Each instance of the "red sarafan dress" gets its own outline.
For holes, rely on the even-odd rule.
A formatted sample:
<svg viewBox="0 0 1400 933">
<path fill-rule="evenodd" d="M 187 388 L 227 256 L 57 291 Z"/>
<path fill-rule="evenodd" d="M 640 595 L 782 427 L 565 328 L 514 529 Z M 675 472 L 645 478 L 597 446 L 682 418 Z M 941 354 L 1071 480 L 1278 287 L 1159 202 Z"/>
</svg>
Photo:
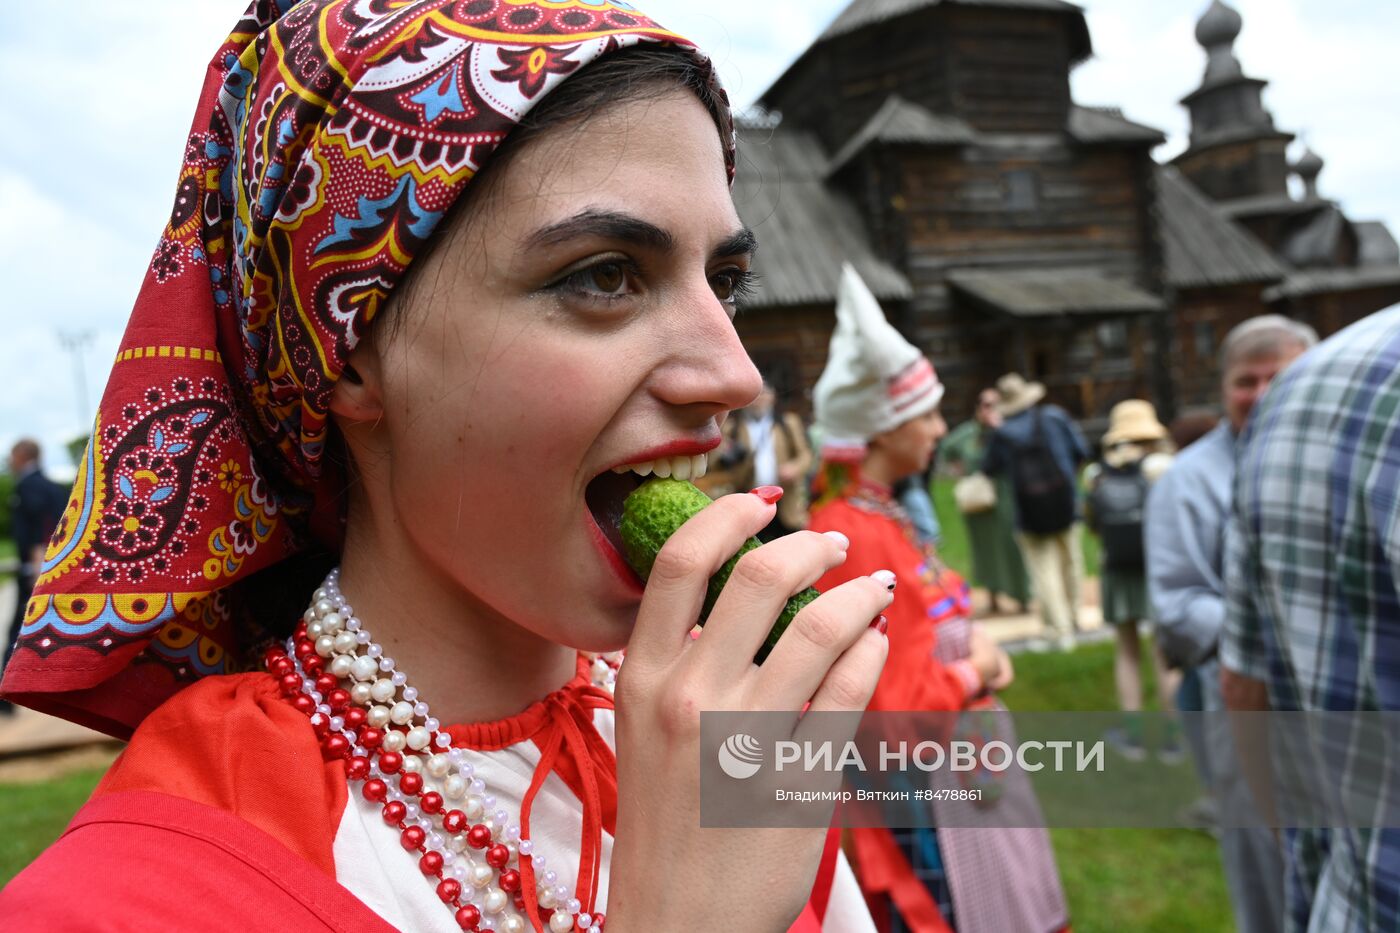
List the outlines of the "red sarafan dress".
<svg viewBox="0 0 1400 933">
<path fill-rule="evenodd" d="M 7 931 L 122 930 L 175 931 L 228 929 L 453 931 L 459 928 L 424 875 L 418 851 L 403 842 L 401 828 L 387 824 L 382 807 L 347 785 L 345 760 L 327 760 L 306 715 L 294 708 L 269 673 L 205 677 L 150 714 L 62 837 L 0 893 L 0 916 Z M 457 748 L 466 749 L 475 774 L 495 795 L 494 807 L 529 813 L 532 838 L 562 881 L 599 890 L 598 904 L 605 904 L 617 806 L 611 693 L 593 680 L 587 660 L 581 657 L 576 678 L 510 719 L 446 728 Z M 867 907 L 832 833 L 811 898 L 792 933 L 871 930 Z"/>
<path fill-rule="evenodd" d="M 995 813 L 987 812 L 987 828 L 969 828 L 967 805 L 962 803 L 957 826 L 932 830 L 850 829 L 850 847 L 858 878 L 880 929 L 891 930 L 896 914 L 905 929 L 926 933 L 955 929 L 962 933 L 1048 933 L 1068 929 L 1068 914 L 1047 832 L 1042 829 L 999 829 Z M 886 610 L 890 647 L 887 663 L 869 707 L 870 712 L 960 710 L 978 713 L 1005 709 L 985 688 L 968 658 L 972 617 L 967 584 L 917 541 L 913 525 L 888 486 L 861 478 L 839 497 L 814 507 L 809 528 L 816 531 L 839 530 L 851 540 L 847 560 L 817 582 L 822 591 L 884 568 L 897 574 L 894 603 Z M 1031 826 L 1042 819 L 1023 772 L 1006 772 L 1001 775 L 975 774 L 987 808 L 1016 805 L 1019 813 L 1033 807 Z M 979 729 L 1006 731 L 1005 717 L 968 717 L 959 717 L 958 738 L 972 738 Z M 957 778 L 935 773 L 931 787 L 957 786 Z M 940 805 L 932 804 L 936 824 Z"/>
</svg>

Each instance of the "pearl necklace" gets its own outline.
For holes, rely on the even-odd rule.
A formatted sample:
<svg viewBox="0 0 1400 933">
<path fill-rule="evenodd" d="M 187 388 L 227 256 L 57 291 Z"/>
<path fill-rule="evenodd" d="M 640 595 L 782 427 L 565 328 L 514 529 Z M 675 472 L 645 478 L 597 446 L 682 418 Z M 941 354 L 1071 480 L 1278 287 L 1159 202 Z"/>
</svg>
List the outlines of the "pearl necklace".
<svg viewBox="0 0 1400 933">
<path fill-rule="evenodd" d="M 339 590 L 339 568 L 329 573 L 286 645 L 269 649 L 264 660 L 286 698 L 308 717 L 328 760 L 346 760 L 347 779 L 368 802 L 380 804 L 384 822 L 399 829 L 401 843 L 407 851 L 420 853 L 419 868 L 429 880 L 437 879 L 436 892 L 463 930 L 526 933 L 521 867 L 525 860 L 536 874 L 538 906 L 549 913 L 550 933 L 601 932 L 605 916 L 583 913 L 581 901 L 565 886 L 507 811 L 499 808 L 461 749 L 453 748 L 450 737 L 395 664 L 371 638 Z M 594 684 L 612 689 L 621 655 L 596 656 L 591 667 Z"/>
</svg>

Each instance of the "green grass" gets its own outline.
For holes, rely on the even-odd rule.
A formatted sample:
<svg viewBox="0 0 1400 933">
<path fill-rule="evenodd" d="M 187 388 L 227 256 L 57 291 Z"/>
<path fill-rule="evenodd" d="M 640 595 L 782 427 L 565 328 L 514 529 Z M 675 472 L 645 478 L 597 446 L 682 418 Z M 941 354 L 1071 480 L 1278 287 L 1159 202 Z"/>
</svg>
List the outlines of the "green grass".
<svg viewBox="0 0 1400 933">
<path fill-rule="evenodd" d="M 1112 673 L 1114 646 L 1112 642 L 1083 645 L 1071 653 L 1050 652 L 1043 654 L 1022 653 L 1013 656 L 1016 678 L 1010 687 L 998 694 L 1007 706 L 1015 712 L 1114 711 L 1118 708 Z M 1147 710 L 1157 709 L 1155 675 L 1146 653 L 1148 642 L 1145 638 L 1141 670 L 1144 703 Z"/>
<path fill-rule="evenodd" d="M 71 773 L 49 782 L 22 784 L 0 784 L 0 885 L 6 883 L 60 835 L 76 811 L 88 798 L 104 771 L 100 770 L 86 770 Z"/>
<path fill-rule="evenodd" d="M 940 527 L 941 537 L 938 548 L 939 557 L 951 568 L 966 577 L 970 570 L 970 556 L 967 534 L 953 497 L 954 479 L 940 476 L 933 479 L 930 489 Z"/>
<path fill-rule="evenodd" d="M 941 539 L 938 549 L 939 556 L 946 564 L 963 576 L 967 576 L 970 570 L 970 553 L 965 527 L 953 497 L 953 487 L 956 480 L 950 477 L 936 476 L 931 483 L 931 493 L 941 529 Z M 1085 529 L 1081 536 L 1086 575 L 1092 577 L 1099 574 L 1099 545 L 1097 537 Z"/>
<path fill-rule="evenodd" d="M 1225 933 L 1235 930 L 1222 873 L 1218 844 L 1205 834 L 1185 830 L 1145 829 L 1054 829 L 1051 834 L 1075 933 L 1180 933 Z"/>
<path fill-rule="evenodd" d="M 1175 933 L 1183 930 L 1204 933 L 1233 929 L 1216 842 L 1204 834 L 1181 829 L 1052 829 L 1051 836 L 1076 933 Z M 1010 709 L 1023 712 L 1113 710 L 1115 706 L 1111 669 L 1112 644 L 1085 645 L 1074 653 L 1021 654 L 1016 657 L 1017 681 L 1001 695 Z M 84 770 L 44 784 L 0 785 L 0 885 L 13 876 L 59 835 L 75 810 L 85 801 L 101 772 Z M 1154 698 L 1150 666 L 1143 666 L 1144 692 L 1150 709 Z"/>
<path fill-rule="evenodd" d="M 5 538 L 0 538 L 0 564 L 6 564 L 17 557 L 17 550 L 13 539 Z M 4 580 L 12 578 L 14 574 L 7 571 L 0 571 L 0 580 Z"/>
<path fill-rule="evenodd" d="M 1050 830 L 1075 933 L 1117 933 L 1121 931 L 1157 933 L 1230 931 L 1234 929 L 1216 841 L 1206 834 L 1183 829 L 1097 829 L 1067 828 Z M 1017 679 L 1000 697 L 1015 712 L 1100 711 L 1117 709 L 1112 677 L 1113 643 L 1085 645 L 1072 653 L 1020 654 L 1015 657 Z M 1142 674 L 1146 709 L 1157 708 L 1152 666 L 1144 659 Z"/>
</svg>

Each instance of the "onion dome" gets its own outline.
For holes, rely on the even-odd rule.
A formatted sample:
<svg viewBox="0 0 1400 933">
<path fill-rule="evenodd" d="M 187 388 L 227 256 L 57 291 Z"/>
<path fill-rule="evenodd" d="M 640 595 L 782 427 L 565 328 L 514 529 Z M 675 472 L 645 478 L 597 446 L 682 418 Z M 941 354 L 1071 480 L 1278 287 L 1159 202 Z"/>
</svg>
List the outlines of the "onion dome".
<svg viewBox="0 0 1400 933">
<path fill-rule="evenodd" d="M 1235 9 L 1218 0 L 1213 0 L 1212 5 L 1198 21 L 1195 32 L 1198 43 L 1206 48 L 1232 44 L 1238 36 L 1242 28 L 1242 17 Z"/>
<path fill-rule="evenodd" d="M 1292 166 L 1294 171 L 1305 180 L 1312 178 L 1316 178 L 1324 166 L 1324 160 L 1309 147 Z"/>
<path fill-rule="evenodd" d="M 1310 200 L 1318 198 L 1317 185 L 1317 178 L 1324 166 L 1324 160 L 1309 147 L 1291 166 L 1292 170 L 1301 178 L 1305 186 L 1305 197 Z"/>
</svg>

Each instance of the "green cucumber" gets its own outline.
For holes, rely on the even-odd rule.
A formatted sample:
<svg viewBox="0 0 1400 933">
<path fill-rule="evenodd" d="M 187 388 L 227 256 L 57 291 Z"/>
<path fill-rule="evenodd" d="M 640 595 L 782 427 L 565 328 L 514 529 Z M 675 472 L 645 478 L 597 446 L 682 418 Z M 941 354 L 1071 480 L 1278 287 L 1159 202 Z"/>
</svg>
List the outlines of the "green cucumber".
<svg viewBox="0 0 1400 933">
<path fill-rule="evenodd" d="M 655 560 L 664 543 L 690 518 L 713 502 L 708 496 L 688 481 L 654 478 L 642 484 L 625 499 L 620 527 L 625 560 L 643 580 L 648 579 Z M 820 594 L 810 587 L 789 599 L 755 658 L 756 663 L 762 663 L 797 613 Z M 752 536 L 709 580 L 706 597 L 699 618 L 702 627 L 741 556 L 760 546 L 761 542 Z"/>
</svg>

